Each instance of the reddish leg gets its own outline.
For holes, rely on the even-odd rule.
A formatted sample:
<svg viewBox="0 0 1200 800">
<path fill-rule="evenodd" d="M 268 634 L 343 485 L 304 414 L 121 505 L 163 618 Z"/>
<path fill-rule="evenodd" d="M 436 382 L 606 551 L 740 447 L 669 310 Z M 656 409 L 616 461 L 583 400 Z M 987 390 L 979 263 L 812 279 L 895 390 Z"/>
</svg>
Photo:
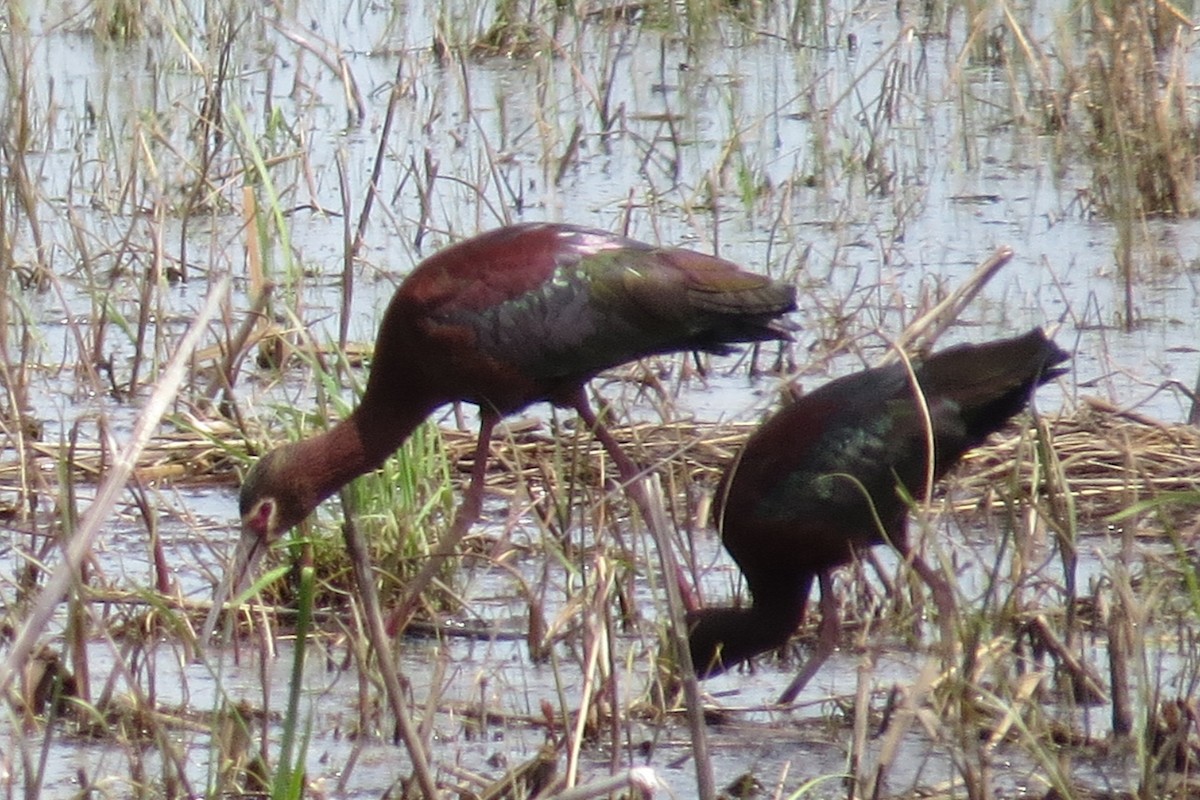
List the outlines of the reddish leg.
<svg viewBox="0 0 1200 800">
<path fill-rule="evenodd" d="M 840 624 L 838 602 L 833 590 L 831 571 L 823 570 L 818 575 L 820 598 L 821 621 L 818 631 L 818 641 L 815 649 L 801 670 L 776 701 L 780 704 L 791 704 L 837 647 L 840 631 Z"/>
<path fill-rule="evenodd" d="M 640 487 L 640 479 L 642 472 L 622 449 L 614 437 L 599 420 L 581 391 L 573 403 L 573 407 L 586 426 L 599 441 L 615 464 L 622 483 L 644 516 L 649 516 L 649 510 L 644 504 L 646 499 Z"/>
<path fill-rule="evenodd" d="M 428 586 L 446 559 L 454 556 L 458 545 L 482 513 L 485 478 L 492 434 L 500 418 L 495 413 L 481 409 L 479 430 L 469 484 L 454 518 L 451 528 L 443 536 L 420 571 L 408 582 L 400 599 L 388 620 L 387 631 L 394 636 L 406 625 L 415 609 L 420 595 Z"/>
<path fill-rule="evenodd" d="M 933 568 L 908 545 L 897 546 L 899 553 L 930 589 L 933 600 L 938 612 L 943 648 L 947 657 L 951 657 L 957 646 L 956 622 L 957 614 L 957 607 L 952 586 L 945 578 L 942 572 Z"/>
<path fill-rule="evenodd" d="M 677 574 L 677 569 L 665 527 L 665 516 L 661 511 L 661 504 L 652 504 L 643 473 L 620 447 L 613 436 L 597 418 L 581 389 L 573 401 L 573 405 L 581 420 L 586 424 L 608 453 L 615 465 L 627 494 L 637 507 L 654 540 L 659 554 L 670 617 L 668 636 L 678 656 L 681 668 L 694 760 L 697 772 L 697 787 L 700 798 L 716 797 L 715 781 L 708 753 L 702 704 L 694 669 L 691 662 L 684 619 L 684 604 L 677 584 L 669 577 Z"/>
</svg>

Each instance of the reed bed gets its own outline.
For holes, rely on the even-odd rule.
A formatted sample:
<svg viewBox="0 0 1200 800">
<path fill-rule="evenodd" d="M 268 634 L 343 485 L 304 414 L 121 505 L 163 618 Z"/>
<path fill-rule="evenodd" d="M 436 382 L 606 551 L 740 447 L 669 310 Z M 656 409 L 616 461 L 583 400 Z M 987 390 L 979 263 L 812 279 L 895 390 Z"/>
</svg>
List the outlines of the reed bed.
<svg viewBox="0 0 1200 800">
<path fill-rule="evenodd" d="M 1083 519 L 1098 520 L 1129 508 L 1133 503 L 1168 494 L 1200 490 L 1200 427 L 1159 422 L 1138 414 L 1123 412 L 1098 399 L 1086 400 L 1077 411 L 1045 417 L 1047 430 Z M 612 425 L 614 436 L 643 463 L 662 473 L 668 486 L 713 487 L 757 423 L 681 421 Z M 135 470 L 140 481 L 167 481 L 181 485 L 237 486 L 240 466 L 251 460 L 247 439 L 228 425 L 178 430 L 156 436 L 142 452 Z M 544 469 L 559 459 L 567 431 L 556 436 L 545 421 L 510 422 L 492 442 L 487 485 L 493 493 L 508 494 L 519 486 L 540 483 L 557 472 Z M 1027 429 L 1013 429 L 969 453 L 946 482 L 956 512 L 1001 505 L 993 490 L 999 480 L 1008 480 L 1015 464 L 1028 491 L 1033 465 L 1018 456 L 1027 443 Z M 64 461 L 70 465 L 73 478 L 98 481 L 112 458 L 101 442 L 78 441 L 70 447 L 34 441 L 28 447 L 49 467 Z M 442 427 L 440 433 L 447 457 L 462 478 L 470 472 L 474 431 Z M 601 446 L 586 435 L 579 437 L 580 475 L 590 476 L 595 487 L 602 488 L 600 478 L 611 473 Z M 21 472 L 19 460 L 11 457 L 0 462 L 0 490 L 18 491 Z"/>
</svg>

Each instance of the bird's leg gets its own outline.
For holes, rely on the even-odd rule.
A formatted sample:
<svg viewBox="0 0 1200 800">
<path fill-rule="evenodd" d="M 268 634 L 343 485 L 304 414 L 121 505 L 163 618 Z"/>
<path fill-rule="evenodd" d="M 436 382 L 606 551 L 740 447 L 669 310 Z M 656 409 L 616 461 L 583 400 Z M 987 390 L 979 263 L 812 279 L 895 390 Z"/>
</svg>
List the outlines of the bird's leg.
<svg viewBox="0 0 1200 800">
<path fill-rule="evenodd" d="M 406 626 L 416 608 L 420 595 L 431 582 L 446 559 L 453 556 L 459 543 L 481 515 L 487 464 L 490 453 L 490 440 L 500 417 L 495 413 L 481 408 L 479 432 L 474 453 L 470 481 L 461 503 L 455 514 L 450 530 L 444 534 L 422 568 L 406 585 L 401 596 L 388 621 L 387 630 L 393 636 Z"/>
<path fill-rule="evenodd" d="M 942 572 L 934 569 L 906 542 L 896 544 L 898 552 L 930 589 L 934 604 L 938 610 L 939 624 L 944 651 L 948 659 L 953 656 L 958 644 L 956 630 L 957 608 L 953 589 Z"/>
<path fill-rule="evenodd" d="M 600 441 L 603 447 L 613 461 L 623 486 L 650 525 L 651 512 L 648 506 L 648 500 L 639 483 L 644 476 L 642 471 L 624 451 L 604 424 L 600 421 L 581 391 L 573 403 L 574 409 L 595 438 Z"/>
<path fill-rule="evenodd" d="M 606 427 L 598 420 L 581 388 L 572 403 L 580 418 L 602 445 L 614 462 L 627 494 L 637 507 L 656 544 L 667 596 L 668 624 L 667 633 L 680 668 L 692 738 L 693 755 L 697 771 L 697 787 L 699 796 L 705 800 L 716 797 L 715 781 L 708 752 L 703 711 L 698 684 L 687 641 L 687 631 L 683 601 L 677 583 L 671 579 L 678 571 L 670 546 L 661 496 L 657 496 L 658 503 L 652 502 L 649 480 L 621 448 Z"/>
<path fill-rule="evenodd" d="M 816 647 L 802 669 L 780 696 L 777 702 L 782 705 L 791 704 L 837 647 L 840 631 L 839 607 L 833 588 L 832 578 L 829 570 L 822 570 L 818 575 L 820 598 L 821 621 L 818 631 L 818 641 Z"/>
</svg>

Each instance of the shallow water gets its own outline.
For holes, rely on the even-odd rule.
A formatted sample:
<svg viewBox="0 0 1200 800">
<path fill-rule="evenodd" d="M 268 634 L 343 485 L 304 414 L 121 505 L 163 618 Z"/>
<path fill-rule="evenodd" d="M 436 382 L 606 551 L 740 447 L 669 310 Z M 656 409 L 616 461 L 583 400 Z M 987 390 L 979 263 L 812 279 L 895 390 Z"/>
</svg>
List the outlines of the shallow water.
<svg viewBox="0 0 1200 800">
<path fill-rule="evenodd" d="M 24 160 L 37 182 L 36 213 L 54 280 L 47 291 L 15 293 L 8 334 L 9 360 L 30 369 L 26 406 L 43 425 L 43 439 L 58 443 L 77 422 L 95 440 L 98 418 L 117 439 L 127 436 L 145 389 L 128 400 L 79 366 L 108 358 L 118 384 L 130 380 L 139 311 L 150 313 L 142 382 L 152 381 L 217 274 L 235 277 L 226 326 L 235 328 L 247 306 L 244 183 L 264 210 L 277 192 L 284 228 L 263 215 L 263 259 L 318 342 L 337 341 L 345 212 L 356 224 L 398 64 L 402 93 L 356 278 L 349 339 L 368 343 L 394 286 L 420 258 L 463 236 L 513 220 L 566 220 L 715 252 L 801 285 L 794 376 L 806 387 L 881 358 L 890 338 L 999 245 L 1013 247 L 1014 259 L 981 293 L 945 341 L 980 340 L 1057 322 L 1057 342 L 1073 352 L 1074 375 L 1038 393 L 1038 408 L 1051 413 L 1090 394 L 1169 423 L 1185 419 L 1199 364 L 1195 333 L 1198 221 L 1150 221 L 1136 247 L 1135 326 L 1126 332 L 1124 287 L 1116 265 L 1117 229 L 1085 208 L 1093 177 L 1086 156 L 1014 122 L 1014 81 L 1002 66 L 976 67 L 962 55 L 966 34 L 961 9 L 939 35 L 914 35 L 905 26 L 940 32 L 904 3 L 834 3 L 800 49 L 774 36 L 788 28 L 783 9 L 757 9 L 747 23 L 720 13 L 692 40 L 678 30 L 680 18 L 615 24 L 574 14 L 537 17 L 557 45 L 520 55 L 437 60 L 430 48 L 439 20 L 451 40 L 475 39 L 495 16 L 491 4 L 459 0 L 451 4 L 303 3 L 242 10 L 226 85 L 226 123 L 239 133 L 214 164 L 212 210 L 181 218 L 198 150 L 194 124 L 205 86 L 195 65 L 215 65 L 220 40 L 206 19 L 220 10 L 201 3 L 146 8 L 149 35 L 128 44 L 104 43 L 73 4 L 13 4 L 3 12 L 37 129 Z M 832 658 L 792 712 L 756 711 L 712 732 L 719 784 L 748 770 L 790 786 L 845 770 L 846 737 L 823 726 L 834 696 L 853 694 L 861 652 Z M 447 698 L 537 716 L 541 702 L 574 697 L 580 676 L 566 653 L 558 670 L 533 664 L 518 643 L 405 640 L 401 662 L 421 702 L 435 664 L 445 665 Z M 313 730 L 308 779 L 331 796 L 376 797 L 409 769 L 403 751 L 374 737 L 351 742 L 358 680 L 313 658 L 308 674 Z M 148 487 L 183 596 L 205 600 L 235 532 L 233 490 L 165 483 Z M 253 654 L 236 667 L 220 652 L 191 664 L 170 641 L 152 649 L 157 702 L 209 711 L 219 692 L 261 704 L 263 678 Z M 678 361 L 668 361 L 674 413 L 706 420 L 755 419 L 772 405 L 777 379 L 724 373 L 733 360 L 716 360 L 708 378 L 679 381 Z M 453 713 L 438 713 L 435 762 L 496 774 L 486 759 L 499 752 L 511 767 L 538 751 L 544 731 L 517 724 L 479 734 Z M 143 523 L 132 506 L 124 506 L 102 540 L 96 557 L 109 582 L 134 590 L 153 585 Z M 71 791 L 80 769 L 91 778 L 127 772 L 129 748 L 58 737 L 43 788 L 54 795 Z M 237 388 L 243 408 L 270 427 L 277 406 L 312 407 L 314 387 L 300 370 L 279 385 L 247 361 Z M 650 760 L 679 798 L 695 792 L 683 727 L 636 724 L 634 736 L 657 741 Z M 790 679 L 790 669 L 764 663 L 754 673 L 723 676 L 705 686 L 723 705 L 764 708 Z M 889 789 L 952 778 L 950 762 L 928 737 L 913 732 Z M 517 627 L 507 572 L 474 570 L 465 579 L 473 610 Z M 880 695 L 894 682 L 910 682 L 931 655 L 885 639 L 869 674 Z M 1055 51 L 1076 38 L 1061 3 L 1025 13 L 1031 37 L 1061 61 L 1079 62 L 1080 53 Z M 701 541 L 709 598 L 726 598 L 737 577 L 709 531 Z M 620 645 L 621 691 L 633 700 L 646 684 L 642 664 L 653 643 L 631 638 Z M 629 385 L 605 381 L 602 393 L 630 419 L 659 419 L 662 409 Z M 188 282 L 156 284 L 147 302 L 139 295 L 158 232 L 168 265 L 188 268 Z M 363 98 L 365 118 L 354 122 L 344 86 L 299 38 L 323 53 L 340 56 Z M 197 787 L 207 785 L 209 742 L 181 735 Z M 29 225 L 9 227 L 14 260 L 27 269 L 37 262 Z M 243 179 L 251 142 L 272 163 L 269 185 Z M 286 647 L 266 663 L 267 683 L 282 693 L 291 663 Z M 93 682 L 102 680 L 117 660 L 107 644 L 94 643 Z M 508 532 L 500 508 L 487 532 L 539 541 L 535 526 Z M 561 571 L 552 573 L 551 608 L 577 589 Z M 1082 581 L 1105 569 L 1104 544 L 1085 554 Z M 636 588 L 652 618 L 659 596 L 642 571 Z M 1038 770 L 1016 754 L 1012 792 Z M 588 752 L 586 775 L 605 774 L 608 755 Z M 581 131 L 578 154 L 557 176 L 576 124 Z M 1185 32 L 1180 55 L 1196 73 L 1194 35 Z M 339 157 L 352 195 L 348 213 L 339 198 Z M 1169 651 L 1161 664 L 1163 682 L 1180 679 Z M 543 580 L 537 559 L 521 565 L 529 581 Z M 418 228 L 430 165 L 427 230 Z M 3 100 L 14 101 L 14 74 L 8 66 Z M 1103 736 L 1105 714 L 1096 711 L 1088 727 Z M 53 503 L 42 500 L 42 525 L 55 518 Z M 56 483 L 55 465 L 43 459 L 44 479 Z M 963 592 L 979 591 L 967 572 Z"/>
</svg>

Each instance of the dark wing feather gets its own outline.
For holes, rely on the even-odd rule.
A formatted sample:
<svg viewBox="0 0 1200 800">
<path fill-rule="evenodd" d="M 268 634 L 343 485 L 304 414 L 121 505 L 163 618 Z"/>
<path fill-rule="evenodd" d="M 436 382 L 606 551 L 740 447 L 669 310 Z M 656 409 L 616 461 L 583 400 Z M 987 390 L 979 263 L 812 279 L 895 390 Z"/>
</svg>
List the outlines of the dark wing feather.
<svg viewBox="0 0 1200 800">
<path fill-rule="evenodd" d="M 429 386 L 441 384 L 450 395 L 452 384 L 492 387 L 491 395 L 475 398 L 504 411 L 567 392 L 604 369 L 647 355 L 690 349 L 723 349 L 726 344 L 787 337 L 772 321 L 795 306 L 795 288 L 744 271 L 729 262 L 689 251 L 653 247 L 599 231 L 563 225 L 529 225 L 487 234 L 443 251 L 425 262 L 401 288 L 388 313 L 385 328 L 395 319 L 397 340 L 405 318 L 422 320 L 399 351 L 408 352 Z M 442 353 L 436 370 L 429 364 Z M 421 339 L 419 353 L 411 342 Z"/>
<path fill-rule="evenodd" d="M 854 548 L 888 541 L 903 543 L 908 509 L 897 484 L 911 497 L 923 499 L 929 470 L 927 421 L 905 366 L 895 364 L 842 377 L 799 399 L 773 417 L 752 436 L 717 495 L 718 521 L 726 547 L 745 573 L 756 598 L 763 592 L 778 594 L 799 575 L 833 567 L 851 558 Z M 954 347 L 913 364 L 933 429 L 934 481 L 942 477 L 965 453 L 1003 425 L 1024 407 L 1034 387 L 1063 372 L 1055 367 L 1068 357 L 1036 330 L 1024 336 L 985 344 Z"/>
</svg>

